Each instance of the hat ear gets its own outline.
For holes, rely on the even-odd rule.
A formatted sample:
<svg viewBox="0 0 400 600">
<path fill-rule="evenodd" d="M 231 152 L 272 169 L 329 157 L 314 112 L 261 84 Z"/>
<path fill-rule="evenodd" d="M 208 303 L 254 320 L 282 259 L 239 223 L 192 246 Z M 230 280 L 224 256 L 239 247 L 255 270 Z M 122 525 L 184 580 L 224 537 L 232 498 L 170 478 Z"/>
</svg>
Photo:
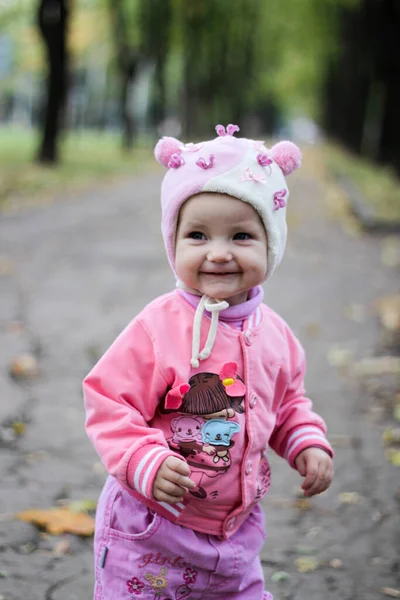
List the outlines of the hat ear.
<svg viewBox="0 0 400 600">
<path fill-rule="evenodd" d="M 293 143 L 289 141 L 281 141 L 274 145 L 270 150 L 270 154 L 272 158 L 279 166 L 285 176 L 289 175 L 301 166 L 302 156 L 300 149 Z"/>
<path fill-rule="evenodd" d="M 164 166 L 167 167 L 169 166 L 169 162 L 173 154 L 180 154 L 183 148 L 183 144 L 178 140 L 172 137 L 162 137 L 157 143 L 154 150 L 154 154 L 157 161 Z"/>
</svg>

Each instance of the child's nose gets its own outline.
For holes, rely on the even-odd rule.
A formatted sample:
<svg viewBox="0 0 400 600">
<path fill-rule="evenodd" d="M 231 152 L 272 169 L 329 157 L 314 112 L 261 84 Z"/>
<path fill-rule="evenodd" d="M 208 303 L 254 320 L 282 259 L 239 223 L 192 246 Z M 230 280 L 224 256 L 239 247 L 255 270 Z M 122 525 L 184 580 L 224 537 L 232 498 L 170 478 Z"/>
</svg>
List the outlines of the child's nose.
<svg viewBox="0 0 400 600">
<path fill-rule="evenodd" d="M 233 257 L 228 244 L 220 242 L 214 242 L 210 248 L 207 254 L 207 259 L 211 262 L 227 262 L 231 261 Z"/>
</svg>

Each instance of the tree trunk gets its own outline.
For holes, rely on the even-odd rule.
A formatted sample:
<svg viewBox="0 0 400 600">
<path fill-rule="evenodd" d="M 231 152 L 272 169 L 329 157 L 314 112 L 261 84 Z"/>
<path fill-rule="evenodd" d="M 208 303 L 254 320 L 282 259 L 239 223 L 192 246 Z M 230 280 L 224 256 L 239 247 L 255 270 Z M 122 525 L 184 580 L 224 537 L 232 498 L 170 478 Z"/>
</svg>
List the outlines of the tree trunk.
<svg viewBox="0 0 400 600">
<path fill-rule="evenodd" d="M 42 134 L 42 138 L 37 157 L 38 161 L 43 163 L 54 164 L 58 162 L 58 141 L 63 119 L 67 89 L 67 52 L 66 41 L 68 17 L 68 0 L 40 0 L 38 15 L 38 26 L 47 51 L 48 63 L 48 68 L 46 102 Z"/>
<path fill-rule="evenodd" d="M 399 115 L 400 99 L 400 82 L 399 78 L 387 82 L 383 114 L 383 120 L 379 148 L 379 160 L 385 163 L 391 164 L 396 170 L 400 177 L 400 119 Z"/>
<path fill-rule="evenodd" d="M 120 72 L 122 80 L 121 93 L 121 112 L 123 127 L 122 143 L 125 150 L 130 150 L 133 146 L 135 127 L 134 119 L 131 110 L 131 96 L 132 86 L 137 66 L 137 58 L 128 56 L 129 53 L 127 49 L 120 58 Z"/>
</svg>

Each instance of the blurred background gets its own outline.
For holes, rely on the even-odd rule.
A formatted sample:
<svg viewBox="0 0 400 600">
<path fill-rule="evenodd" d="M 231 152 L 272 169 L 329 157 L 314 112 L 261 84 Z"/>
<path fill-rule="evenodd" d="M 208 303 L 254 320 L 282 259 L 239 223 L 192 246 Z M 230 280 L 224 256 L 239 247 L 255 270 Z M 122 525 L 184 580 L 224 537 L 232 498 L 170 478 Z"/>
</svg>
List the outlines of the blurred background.
<svg viewBox="0 0 400 600">
<path fill-rule="evenodd" d="M 0 0 L 0 202 L 98 177 L 127 172 L 146 163 L 148 150 L 160 134 L 186 138 L 212 136 L 214 123 L 240 123 L 243 135 L 266 135 L 292 138 L 310 144 L 329 138 L 329 157 L 335 172 L 350 173 L 368 193 L 371 183 L 367 171 L 380 164 L 385 175 L 376 186 L 390 204 L 388 220 L 397 217 L 398 194 L 396 176 L 400 175 L 400 54 L 398 47 L 400 12 L 398 0 L 279 0 L 212 0 Z M 32 168 L 32 164 L 60 167 L 55 170 Z M 129 153 L 136 148 L 135 161 Z M 21 164 L 27 165 L 21 178 Z"/>
<path fill-rule="evenodd" d="M 308 359 L 307 390 L 318 411 L 325 417 L 335 454 L 336 477 L 328 493 L 310 501 L 302 496 L 298 474 L 272 454 L 273 485 L 263 504 L 268 517 L 268 539 L 261 558 L 274 600 L 375 600 L 382 597 L 400 598 L 400 493 L 398 472 L 400 461 L 400 0 L 0 0 L 0 600 L 90 600 L 93 586 L 93 516 L 106 473 L 85 434 L 81 380 L 124 327 L 151 299 L 175 286 L 160 237 L 160 182 L 164 171 L 153 157 L 154 144 L 163 134 L 191 141 L 215 137 L 214 125 L 239 124 L 241 136 L 272 142 L 292 138 L 304 154 L 303 168 L 290 177 L 289 237 L 284 261 L 265 289 L 266 302 L 287 320 L 304 345 Z"/>
</svg>

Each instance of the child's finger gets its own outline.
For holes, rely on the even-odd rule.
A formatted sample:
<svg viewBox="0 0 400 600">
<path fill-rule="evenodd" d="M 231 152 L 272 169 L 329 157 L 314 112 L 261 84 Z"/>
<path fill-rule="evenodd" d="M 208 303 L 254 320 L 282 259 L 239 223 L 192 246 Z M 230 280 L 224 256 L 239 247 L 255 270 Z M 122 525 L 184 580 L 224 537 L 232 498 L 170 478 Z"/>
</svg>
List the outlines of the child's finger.
<svg viewBox="0 0 400 600">
<path fill-rule="evenodd" d="M 318 459 L 314 457 L 310 457 L 306 462 L 306 471 L 305 478 L 302 485 L 302 489 L 307 492 L 314 484 L 318 476 Z"/>
<path fill-rule="evenodd" d="M 306 462 L 305 458 L 303 454 L 299 454 L 297 458 L 296 459 L 295 464 L 298 472 L 301 476 L 305 476 L 306 472 Z"/>
<path fill-rule="evenodd" d="M 183 500 L 183 496 L 177 496 L 171 495 L 159 489 L 155 490 L 154 495 L 155 499 L 161 502 L 166 502 L 172 504 L 178 503 L 179 502 Z"/>
<path fill-rule="evenodd" d="M 190 474 L 190 469 L 187 463 L 182 460 L 177 458 L 173 456 L 170 456 L 166 461 L 168 468 L 180 474 L 185 476 L 189 476 Z"/>
<path fill-rule="evenodd" d="M 163 492 L 171 496 L 177 497 L 181 497 L 186 493 L 186 489 L 183 489 L 183 487 L 176 484 L 172 482 L 167 479 L 164 479 L 158 483 L 157 488 L 158 489 Z"/>
<path fill-rule="evenodd" d="M 189 478 L 190 470 L 187 464 L 180 460 L 176 458 L 176 463 L 168 463 L 167 468 L 165 475 L 166 479 L 182 487 L 192 489 L 196 487 L 196 484 Z"/>
<path fill-rule="evenodd" d="M 322 492 L 329 487 L 330 481 L 327 473 L 323 470 L 320 467 L 314 482 L 308 489 L 304 491 L 304 495 L 310 497 L 314 495 L 318 494 Z"/>
</svg>

